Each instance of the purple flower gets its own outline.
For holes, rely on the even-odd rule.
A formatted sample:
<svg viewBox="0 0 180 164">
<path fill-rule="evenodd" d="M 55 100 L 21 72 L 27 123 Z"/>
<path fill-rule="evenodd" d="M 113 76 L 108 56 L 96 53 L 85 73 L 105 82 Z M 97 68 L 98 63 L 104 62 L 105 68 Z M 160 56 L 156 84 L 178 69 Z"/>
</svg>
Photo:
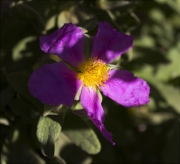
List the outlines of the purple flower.
<svg viewBox="0 0 180 164">
<path fill-rule="evenodd" d="M 28 86 L 31 93 L 33 95 L 43 103 L 56 106 L 63 104 L 71 106 L 78 91 L 82 87 L 80 95 L 80 100 L 82 107 L 86 110 L 87 114 L 106 139 L 114 145 L 111 133 L 107 131 L 104 125 L 104 112 L 97 92 L 99 89 L 102 93 L 118 103 L 126 107 L 130 107 L 143 105 L 149 103 L 149 95 L 150 89 L 147 83 L 143 80 L 135 76 L 130 72 L 126 70 L 110 70 L 107 65 L 109 63 L 133 46 L 133 37 L 126 35 L 115 30 L 107 22 L 100 22 L 98 25 L 98 31 L 96 35 L 93 39 L 91 54 L 89 59 L 85 59 L 84 52 L 83 53 L 84 36 L 82 30 L 76 26 L 70 23 L 65 25 L 60 29 L 49 35 L 40 37 L 40 44 L 41 50 L 47 53 L 55 54 L 61 58 L 62 62 L 51 64 L 46 64 L 33 72 L 29 79 Z"/>
</svg>

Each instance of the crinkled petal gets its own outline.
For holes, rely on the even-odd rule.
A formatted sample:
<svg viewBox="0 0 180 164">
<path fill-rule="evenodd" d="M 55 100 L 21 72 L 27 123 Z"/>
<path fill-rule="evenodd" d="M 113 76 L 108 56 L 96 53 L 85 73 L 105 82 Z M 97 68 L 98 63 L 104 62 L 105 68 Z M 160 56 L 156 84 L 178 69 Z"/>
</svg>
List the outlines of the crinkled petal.
<svg viewBox="0 0 180 164">
<path fill-rule="evenodd" d="M 104 94 L 113 100 L 126 107 L 130 107 L 144 105 L 148 103 L 149 102 L 149 98 L 150 88 L 148 84 L 143 80 L 139 78 L 134 76 L 131 72 L 124 70 L 112 70 L 108 73 L 110 74 L 108 81 L 105 84 L 105 86 L 102 86 L 101 89 Z"/>
<path fill-rule="evenodd" d="M 105 138 L 113 145 L 115 144 L 112 139 L 112 133 L 108 132 L 105 127 L 104 124 L 104 111 L 100 102 L 98 95 L 94 90 L 93 88 L 88 88 L 85 86 L 84 86 L 81 93 L 80 100 L 83 107 L 87 112 L 87 114 L 100 131 Z"/>
<path fill-rule="evenodd" d="M 43 103 L 45 103 L 49 105 L 53 105 L 57 106 L 61 104 L 64 104 L 68 106 L 71 106 L 74 100 L 75 95 L 77 92 L 81 84 L 81 80 L 80 82 L 76 77 L 76 73 L 69 69 L 63 62 L 59 62 L 59 63 L 50 64 L 46 64 L 41 67 L 32 73 L 32 74 L 29 79 L 28 84 L 29 90 L 31 94 Z"/>
<path fill-rule="evenodd" d="M 80 62 L 84 61 L 85 57 L 84 56 L 83 48 L 84 36 L 82 30 L 76 26 L 71 23 L 67 23 L 69 24 L 66 24 L 61 28 L 53 33 L 45 36 L 41 36 L 40 39 L 40 44 L 41 50 L 45 52 L 45 53 L 49 53 L 57 55 L 64 61 L 74 66 L 78 66 Z"/>
<path fill-rule="evenodd" d="M 92 48 L 91 57 L 93 57 L 97 56 L 98 59 L 100 59 L 106 63 L 110 63 L 111 62 L 116 58 L 125 52 L 130 48 L 133 46 L 133 37 L 119 32 L 114 29 L 106 22 L 99 22 L 98 27 L 98 31 L 96 35 L 93 40 L 93 44 Z"/>
</svg>

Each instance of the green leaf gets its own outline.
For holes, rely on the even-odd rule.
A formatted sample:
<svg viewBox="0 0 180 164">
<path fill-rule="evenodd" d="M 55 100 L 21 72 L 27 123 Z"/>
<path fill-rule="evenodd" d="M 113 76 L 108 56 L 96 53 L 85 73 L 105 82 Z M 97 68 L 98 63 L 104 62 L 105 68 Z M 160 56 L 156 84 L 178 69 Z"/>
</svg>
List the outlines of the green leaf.
<svg viewBox="0 0 180 164">
<path fill-rule="evenodd" d="M 77 115 L 80 116 L 87 116 L 87 112 L 83 109 L 75 110 L 77 109 L 73 110 L 72 109 L 72 113 Z"/>
<path fill-rule="evenodd" d="M 139 108 L 135 107 L 128 110 L 128 111 L 130 115 L 131 117 L 132 115 L 132 120 L 136 121 L 132 124 L 140 126 L 141 124 L 152 125 L 156 125 L 161 124 L 170 120 L 173 120 L 175 117 L 175 115 L 167 112 L 163 112 L 155 113 L 154 111 L 154 113 L 148 110 L 148 108 L 144 107 Z"/>
<path fill-rule="evenodd" d="M 98 22 L 98 19 L 95 13 L 90 8 L 89 9 L 85 3 L 82 2 L 77 5 L 72 7 L 70 13 L 71 17 L 69 18 L 71 18 L 71 22 L 74 24 L 78 25 L 78 26 L 82 27 L 84 33 L 85 33 L 92 30 L 93 29 L 94 29 Z"/>
<path fill-rule="evenodd" d="M 180 76 L 180 70 L 179 59 L 178 61 L 179 57 L 180 47 L 180 43 L 178 43 L 178 44 L 171 48 L 167 53 L 167 57 L 170 62 L 168 64 L 164 65 L 161 66 L 157 71 L 157 75 L 156 75 L 159 80 L 161 80 L 168 81 L 166 80 L 171 79 L 175 77 Z"/>
<path fill-rule="evenodd" d="M 2 143 L 3 145 L 2 144 L 1 156 L 3 161 L 7 164 L 8 163 L 25 164 L 44 164 L 46 163 L 45 160 L 40 157 L 34 149 L 34 148 L 29 138 L 29 128 L 25 127 L 21 122 L 18 122 L 14 127 L 9 129 L 8 134 L 5 139 Z"/>
<path fill-rule="evenodd" d="M 27 44 L 36 40 L 37 38 L 34 36 L 30 36 L 26 37 L 22 39 L 18 42 L 16 44 L 13 48 L 12 52 L 14 53 L 12 55 L 13 61 L 17 61 L 23 58 L 25 56 L 23 55 L 25 54 L 21 53 L 27 49 Z M 26 53 L 26 55 L 28 54 L 30 56 L 34 55 L 33 54 L 32 52 L 28 52 L 30 53 Z"/>
<path fill-rule="evenodd" d="M 11 108 L 13 112 L 25 121 L 28 122 L 32 122 L 32 119 L 36 117 L 35 116 L 36 113 L 34 109 L 32 109 L 32 105 L 30 103 L 23 99 L 19 99 L 15 98 L 11 100 L 8 104 L 10 108 Z"/>
<path fill-rule="evenodd" d="M 70 14 L 69 10 L 64 10 L 60 12 L 57 17 L 57 24 L 58 28 L 60 28 L 66 23 L 70 23 L 71 22 L 70 19 Z"/>
<path fill-rule="evenodd" d="M 70 109 L 71 109 L 73 114 L 75 114 L 79 116 L 87 116 L 87 113 L 83 108 L 80 102 L 78 100 L 77 102 L 75 101 L 71 107 Z"/>
<path fill-rule="evenodd" d="M 175 11 L 179 14 L 180 14 L 179 5 L 180 7 L 180 1 L 178 0 L 171 1 L 163 0 L 157 0 L 155 1 L 161 4 L 167 4 L 169 6 Z"/>
<path fill-rule="evenodd" d="M 1 109 L 5 107 L 9 102 L 10 100 L 11 102 L 11 99 L 15 96 L 15 92 L 14 91 L 11 87 L 8 87 L 6 88 L 1 91 L 0 99 L 1 99 L 0 107 Z"/>
<path fill-rule="evenodd" d="M 127 9 L 132 7 L 136 2 L 137 4 L 137 1 L 111 1 L 105 0 L 101 0 L 96 2 L 98 7 L 104 10 L 127 10 Z"/>
<path fill-rule="evenodd" d="M 27 85 L 29 77 L 27 74 L 15 72 L 16 73 L 11 73 L 7 76 L 7 80 L 8 82 L 14 89 L 15 90 L 20 94 L 24 96 L 27 100 L 31 102 L 36 109 L 41 110 L 43 109 L 43 104 L 42 104 L 35 98 L 30 94 L 29 90 Z"/>
<path fill-rule="evenodd" d="M 156 85 L 157 88 L 163 96 L 167 102 L 167 103 L 173 107 L 176 112 L 180 114 L 180 94 L 179 90 L 176 89 L 176 88 L 169 85 L 162 84 L 158 83 L 160 84 Z"/>
<path fill-rule="evenodd" d="M 66 106 L 61 104 L 62 105 L 56 106 L 50 106 L 46 105 L 44 111 L 43 116 L 52 115 L 57 115 L 65 111 L 67 108 Z"/>
<path fill-rule="evenodd" d="M 53 159 L 48 159 L 48 161 L 47 162 L 51 164 L 51 163 L 54 164 L 66 164 L 65 160 L 62 158 L 58 156 L 57 158 L 55 155 Z"/>
<path fill-rule="evenodd" d="M 61 128 L 60 124 L 56 121 L 56 117 L 40 117 L 37 128 L 37 137 L 42 146 L 42 147 L 44 154 L 50 158 L 53 158 L 54 154 L 54 143 L 55 141 L 58 137 L 60 133 L 61 129 Z"/>
<path fill-rule="evenodd" d="M 71 114 L 66 115 L 66 116 L 64 124 L 63 129 L 64 134 L 73 142 L 78 146 L 82 148 L 81 149 L 85 151 L 89 154 L 95 154 L 99 153 L 101 149 L 101 145 L 95 133 L 87 123 L 79 117 L 72 114 Z"/>
<path fill-rule="evenodd" d="M 144 69 L 141 69 L 141 71 L 136 72 L 135 75 L 142 78 L 146 80 L 156 88 L 159 93 L 161 93 L 162 97 L 163 98 L 167 101 L 164 102 L 166 102 L 173 107 L 174 110 L 178 113 L 180 113 L 180 107 L 179 109 L 180 103 L 179 98 L 180 100 L 180 95 L 179 90 L 176 90 L 178 89 L 174 87 L 166 84 L 163 84 L 153 72 L 153 68 L 147 65 L 142 68 Z M 157 95 L 153 95 L 151 96 L 155 96 Z"/>
<path fill-rule="evenodd" d="M 23 21 L 27 22 L 32 21 L 37 25 L 38 25 L 38 26 L 41 31 L 44 27 L 44 23 L 40 15 L 37 11 L 30 7 L 24 4 L 16 3 L 18 4 L 12 3 L 11 10 L 11 11 L 15 17 L 22 21 Z"/>
<path fill-rule="evenodd" d="M 81 93 L 83 86 L 84 85 L 81 85 L 77 92 L 75 97 L 74 100 L 79 100 L 80 98 Z"/>
</svg>

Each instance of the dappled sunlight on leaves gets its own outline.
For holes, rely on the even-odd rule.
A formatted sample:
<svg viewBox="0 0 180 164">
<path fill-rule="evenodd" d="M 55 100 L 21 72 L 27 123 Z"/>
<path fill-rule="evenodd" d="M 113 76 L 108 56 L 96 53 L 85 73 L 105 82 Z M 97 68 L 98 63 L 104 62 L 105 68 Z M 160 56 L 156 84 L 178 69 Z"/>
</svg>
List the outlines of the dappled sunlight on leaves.
<svg viewBox="0 0 180 164">
<path fill-rule="evenodd" d="M 88 1 L 84 0 L 70 1 L 60 1 L 56 0 L 40 1 L 17 1 L 1 1 L 1 31 L 0 64 L 1 84 L 0 91 L 1 95 L 0 114 L 1 144 L 1 159 L 0 163 L 37 163 L 41 164 L 50 163 L 61 163 L 59 164 L 77 163 L 85 164 L 96 163 L 178 163 L 179 148 L 177 147 L 179 138 L 178 129 L 179 125 L 180 103 L 180 65 L 179 67 L 180 59 L 179 28 L 180 24 L 179 17 L 180 12 L 179 8 L 180 4 L 179 0 L 129 1 L 110 1 L 106 0 Z M 85 35 L 84 42 L 84 50 L 85 58 L 89 58 L 91 53 L 93 39 L 98 30 L 97 26 L 99 21 L 103 21 L 107 22 L 116 30 L 134 37 L 133 48 L 116 59 L 108 65 L 110 69 L 130 70 L 136 76 L 145 80 L 150 86 L 150 103 L 144 106 L 130 108 L 126 108 L 112 101 L 107 97 L 98 95 L 102 104 L 106 118 L 104 123 L 107 128 L 111 130 L 116 145 L 112 147 L 102 135 L 91 121 L 79 101 L 80 91 L 77 94 L 74 102 L 70 108 L 64 105 L 56 106 L 49 106 L 40 102 L 30 94 L 27 83 L 32 72 L 45 64 L 49 64 L 63 61 L 56 55 L 50 54 L 48 55 L 41 51 L 39 44 L 39 36 L 47 35 L 53 32 L 65 24 L 70 22 L 80 27 Z M 67 42 L 68 43 L 72 41 L 74 37 L 73 35 Z M 74 45 L 68 48 L 70 53 Z M 123 80 L 130 83 L 134 81 Z M 64 50 L 63 53 L 68 52 Z"/>
</svg>

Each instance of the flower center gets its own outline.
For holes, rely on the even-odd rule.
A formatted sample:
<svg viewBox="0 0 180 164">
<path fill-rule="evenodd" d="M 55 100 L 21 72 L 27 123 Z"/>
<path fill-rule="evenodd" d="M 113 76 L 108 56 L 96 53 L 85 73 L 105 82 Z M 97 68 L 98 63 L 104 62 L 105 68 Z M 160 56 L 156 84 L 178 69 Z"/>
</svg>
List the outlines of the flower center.
<svg viewBox="0 0 180 164">
<path fill-rule="evenodd" d="M 94 58 L 89 58 L 89 59 L 81 63 L 78 68 L 79 68 L 78 78 L 83 81 L 84 85 L 86 85 L 88 87 L 93 87 L 95 89 L 100 86 L 104 86 L 104 83 L 108 80 L 109 74 L 108 72 L 109 70 L 106 64 L 102 62 L 102 60 Z"/>
</svg>

